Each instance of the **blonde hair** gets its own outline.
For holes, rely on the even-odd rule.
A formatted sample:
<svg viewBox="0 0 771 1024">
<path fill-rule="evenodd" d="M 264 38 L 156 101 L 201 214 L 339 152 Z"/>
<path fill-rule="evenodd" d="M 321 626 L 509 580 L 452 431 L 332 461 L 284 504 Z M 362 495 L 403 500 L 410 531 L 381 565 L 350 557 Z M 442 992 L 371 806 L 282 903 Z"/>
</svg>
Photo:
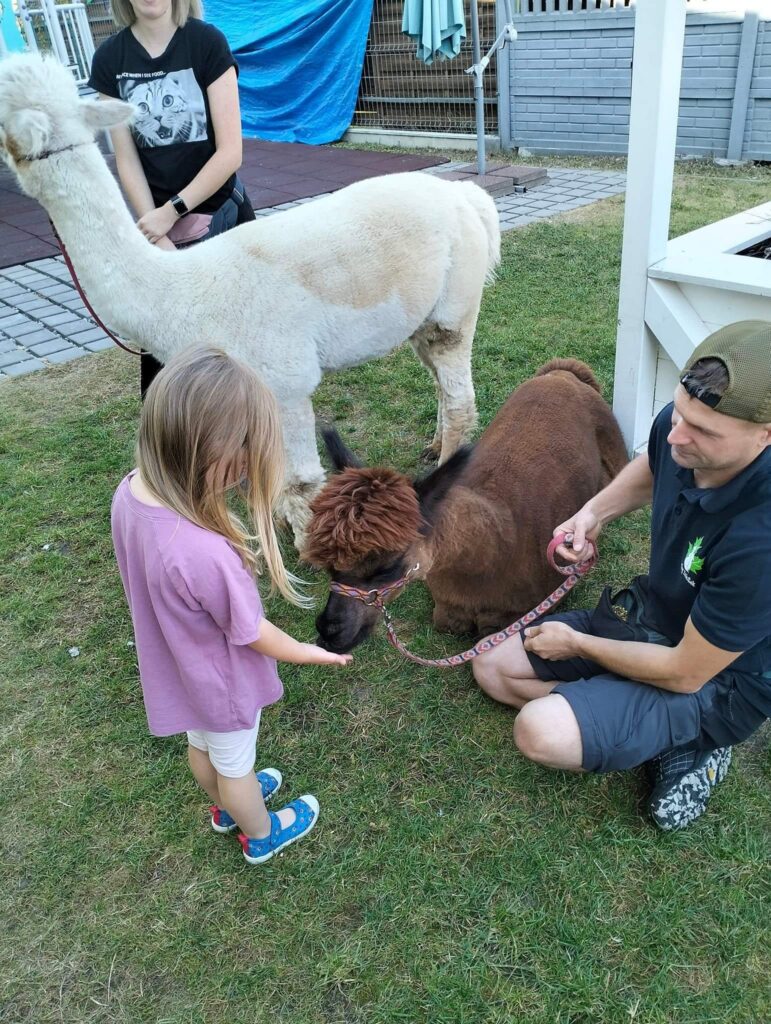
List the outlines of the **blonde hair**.
<svg viewBox="0 0 771 1024">
<path fill-rule="evenodd" d="M 203 346 L 188 349 L 171 359 L 149 387 L 143 407 L 136 450 L 136 462 L 146 486 L 161 503 L 202 528 L 221 534 L 239 554 L 246 569 L 259 576 L 263 559 L 266 564 L 273 594 L 276 588 L 288 601 L 303 607 L 313 603 L 295 588 L 303 583 L 285 569 L 271 516 L 284 482 L 284 451 L 278 407 L 272 394 L 253 369 L 215 347 Z M 240 483 L 249 514 L 251 531 L 228 506 L 227 494 Z M 251 546 L 256 540 L 259 555 Z"/>
<path fill-rule="evenodd" d="M 189 17 L 203 19 L 203 8 L 201 0 L 171 0 L 172 6 L 172 18 L 177 27 L 183 27 Z M 129 0 L 110 0 L 110 4 L 113 20 L 119 28 L 125 28 L 131 26 L 136 20 L 136 15 Z"/>
</svg>

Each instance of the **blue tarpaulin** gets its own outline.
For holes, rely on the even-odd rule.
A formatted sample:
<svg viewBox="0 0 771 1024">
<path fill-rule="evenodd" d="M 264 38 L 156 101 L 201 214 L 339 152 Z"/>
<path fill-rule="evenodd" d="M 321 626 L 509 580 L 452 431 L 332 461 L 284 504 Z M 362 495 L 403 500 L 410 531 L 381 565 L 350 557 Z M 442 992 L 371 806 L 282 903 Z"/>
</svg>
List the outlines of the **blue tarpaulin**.
<svg viewBox="0 0 771 1024">
<path fill-rule="evenodd" d="M 206 0 L 205 17 L 224 33 L 240 65 L 239 86 L 243 131 L 248 136 L 271 140 L 323 144 L 339 139 L 350 125 L 358 92 L 372 8 L 372 0 Z"/>
<path fill-rule="evenodd" d="M 3 46 L 10 52 L 22 52 L 26 47 L 17 24 L 13 7 L 9 0 L 0 0 L 0 54 L 3 54 Z"/>
<path fill-rule="evenodd" d="M 459 54 L 462 41 L 466 36 L 463 0 L 406 0 L 403 14 L 402 31 L 416 41 L 417 45 L 416 57 L 430 66 L 437 56 L 444 59 L 451 59 Z"/>
</svg>

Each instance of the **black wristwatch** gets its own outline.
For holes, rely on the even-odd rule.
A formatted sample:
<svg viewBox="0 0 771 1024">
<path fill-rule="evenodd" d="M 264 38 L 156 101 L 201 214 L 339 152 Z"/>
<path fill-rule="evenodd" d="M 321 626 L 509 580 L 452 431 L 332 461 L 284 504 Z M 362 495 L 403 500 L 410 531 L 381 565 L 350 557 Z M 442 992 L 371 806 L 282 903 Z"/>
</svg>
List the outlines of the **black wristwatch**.
<svg viewBox="0 0 771 1024">
<path fill-rule="evenodd" d="M 176 212 L 180 217 L 183 216 L 189 212 L 188 208 L 184 200 L 178 195 L 174 195 L 169 200 Z"/>
</svg>

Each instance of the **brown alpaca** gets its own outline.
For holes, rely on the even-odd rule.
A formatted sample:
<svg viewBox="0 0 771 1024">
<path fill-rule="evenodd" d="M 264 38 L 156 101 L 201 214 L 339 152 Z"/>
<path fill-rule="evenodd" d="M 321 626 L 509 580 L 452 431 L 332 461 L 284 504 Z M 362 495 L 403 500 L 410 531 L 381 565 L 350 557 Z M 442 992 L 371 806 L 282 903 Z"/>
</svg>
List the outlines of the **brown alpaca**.
<svg viewBox="0 0 771 1024">
<path fill-rule="evenodd" d="M 628 461 L 621 433 L 590 368 L 578 360 L 555 358 L 511 394 L 473 449 L 464 449 L 427 477 L 415 482 L 389 468 L 363 468 L 333 430 L 326 435 L 327 446 L 338 471 L 311 503 L 312 516 L 303 557 L 311 564 L 328 570 L 334 580 L 371 590 L 392 581 L 419 562 L 417 577 L 425 579 L 434 599 L 434 626 L 442 632 L 484 634 L 500 629 L 537 604 L 558 585 L 560 578 L 546 563 L 545 550 L 554 529 L 608 483 Z M 370 633 L 380 613 L 357 600 L 332 593 L 317 622 L 321 642 L 331 650 L 347 652 Z"/>
</svg>

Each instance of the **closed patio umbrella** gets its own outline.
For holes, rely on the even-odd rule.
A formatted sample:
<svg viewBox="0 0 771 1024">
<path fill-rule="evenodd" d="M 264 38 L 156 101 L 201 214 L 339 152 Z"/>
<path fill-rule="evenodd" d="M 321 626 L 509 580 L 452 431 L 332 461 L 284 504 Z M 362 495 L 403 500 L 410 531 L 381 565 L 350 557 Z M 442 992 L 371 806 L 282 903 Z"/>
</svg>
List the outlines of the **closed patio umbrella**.
<svg viewBox="0 0 771 1024">
<path fill-rule="evenodd" d="M 403 14 L 402 31 L 417 42 L 417 58 L 428 65 L 432 64 L 436 56 L 449 60 L 459 54 L 462 41 L 466 36 L 463 0 L 406 0 Z"/>
</svg>

